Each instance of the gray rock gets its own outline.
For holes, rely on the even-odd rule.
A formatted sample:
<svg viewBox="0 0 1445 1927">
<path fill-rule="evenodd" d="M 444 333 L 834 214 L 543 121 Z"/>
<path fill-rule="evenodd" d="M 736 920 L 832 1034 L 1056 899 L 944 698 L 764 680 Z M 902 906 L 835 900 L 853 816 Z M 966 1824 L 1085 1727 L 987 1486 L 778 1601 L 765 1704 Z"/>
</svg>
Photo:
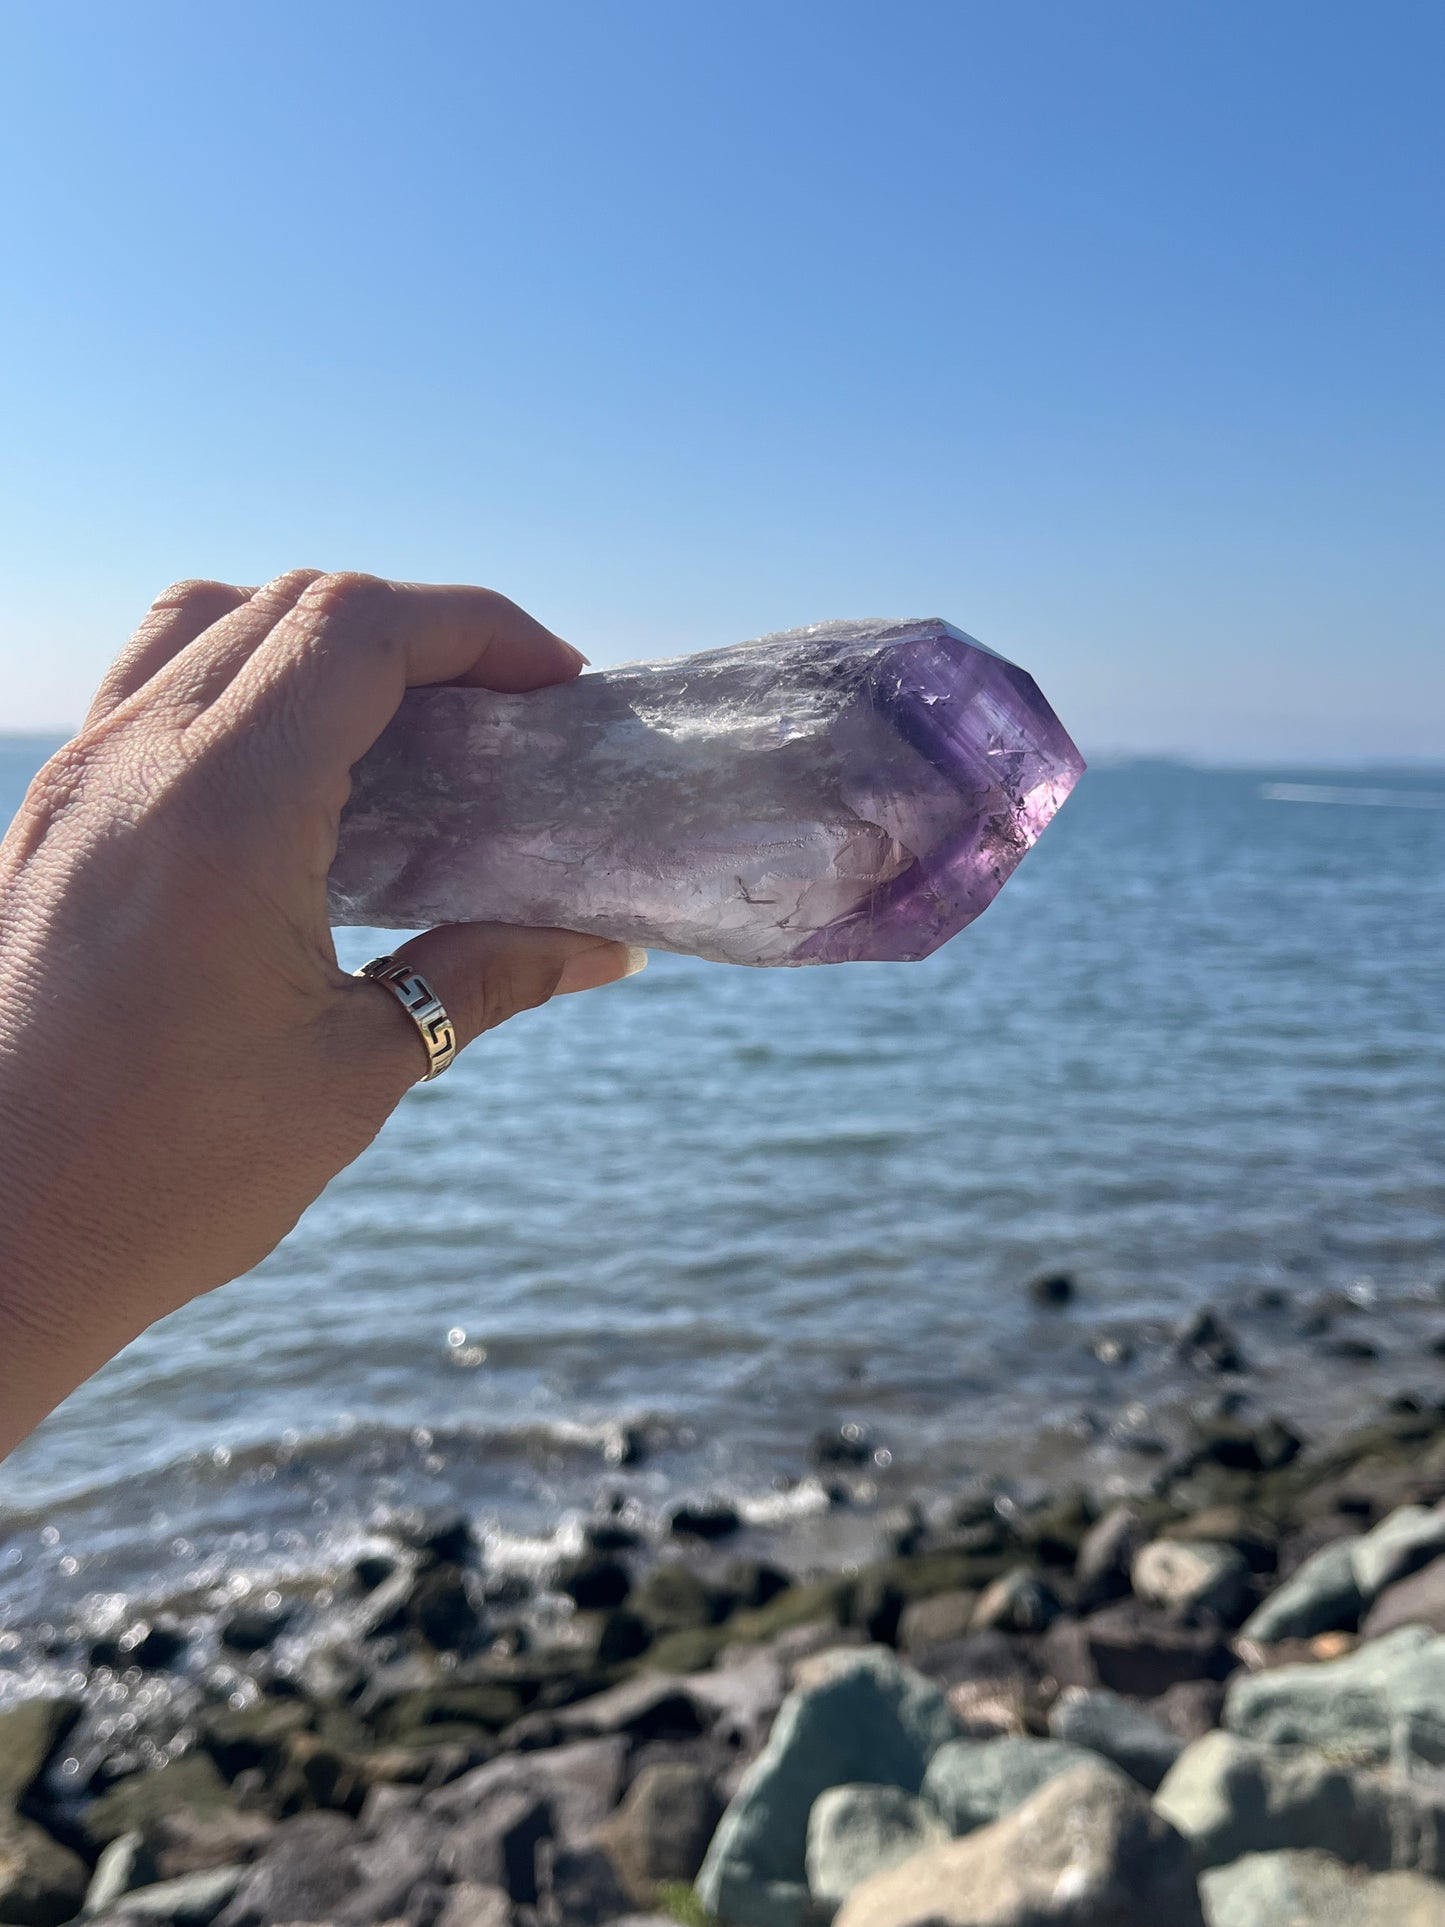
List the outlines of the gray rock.
<svg viewBox="0 0 1445 1927">
<path fill-rule="evenodd" d="M 610 1858 L 600 1847 L 586 1843 L 571 1847 L 548 1841 L 538 1855 L 539 1919 L 545 1927 L 603 1927 L 623 1914 L 630 1904 L 620 1885 Z"/>
<path fill-rule="evenodd" d="M 1445 1633 L 1445 1558 L 1437 1558 L 1418 1571 L 1391 1584 L 1378 1594 L 1361 1628 L 1364 1639 L 1373 1640 L 1406 1625 L 1423 1626 L 1438 1634 Z"/>
<path fill-rule="evenodd" d="M 508 1894 L 500 1889 L 462 1881 L 450 1889 L 434 1927 L 513 1927 L 515 1916 Z"/>
<path fill-rule="evenodd" d="M 1248 1598 L 1249 1566 L 1243 1554 L 1233 1546 L 1214 1542 L 1159 1539 L 1142 1548 L 1135 1558 L 1132 1571 L 1133 1589 L 1142 1600 L 1181 1615 L 1208 1615 L 1225 1623 L 1234 1623 Z"/>
<path fill-rule="evenodd" d="M 1371 1875 L 1350 1867 L 1324 1851 L 1249 1854 L 1231 1865 L 1206 1872 L 1200 1882 L 1209 1927 L 1445 1927 L 1445 1885 L 1410 1873 Z"/>
<path fill-rule="evenodd" d="M 237 1889 L 245 1871 L 239 1867 L 209 1869 L 136 1889 L 122 1896 L 107 1913 L 94 1917 L 96 1927 L 175 1927 L 210 1927 Z"/>
<path fill-rule="evenodd" d="M 948 1742 L 934 1754 L 922 1783 L 921 1796 L 956 1838 L 989 1824 L 1015 1809 L 1051 1779 L 1085 1765 L 1097 1764 L 1096 1757 L 1081 1747 L 1052 1739 L 1006 1737 L 986 1740 L 959 1739 Z"/>
<path fill-rule="evenodd" d="M 1370 1768 L 1348 1765 L 1306 1747 L 1264 1745 L 1218 1731 L 1191 1745 L 1165 1779 L 1155 1800 L 1156 1809 L 1188 1838 L 1200 1868 L 1224 1864 L 1246 1854 L 1320 1848 L 1377 1871 L 1412 1870 L 1433 1874 L 1445 1871 L 1445 1787 Z"/>
<path fill-rule="evenodd" d="M 812 1896 L 826 1907 L 837 1908 L 863 1880 L 901 1864 L 915 1853 L 949 1838 L 947 1826 L 921 1800 L 899 1788 L 857 1783 L 828 1789 L 815 1801 L 809 1818 L 806 1859 L 808 1885 Z"/>
<path fill-rule="evenodd" d="M 352 1853 L 358 1829 L 340 1814 L 318 1813 L 299 1816 L 279 1826 L 262 1858 L 243 1875 L 230 1902 L 219 1916 L 218 1927 L 270 1927 L 273 1922 L 328 1921 L 355 1892 L 359 1881 Z"/>
<path fill-rule="evenodd" d="M 797 1688 L 783 1704 L 766 1746 L 746 1774 L 715 1835 L 696 1885 L 703 1906 L 741 1927 L 799 1927 L 811 1910 L 806 1881 L 807 1822 L 815 1799 L 830 1786 L 864 1779 L 917 1794 L 930 1758 L 958 1729 L 939 1688 L 886 1651 L 865 1648 L 837 1653 L 830 1674 L 815 1685 Z"/>
<path fill-rule="evenodd" d="M 104 1912 L 129 1891 L 156 1882 L 156 1867 L 143 1836 L 137 1831 L 118 1836 L 102 1851 L 91 1878 L 82 1910 L 82 1919 Z"/>
<path fill-rule="evenodd" d="M 1365 1603 L 1355 1576 L 1353 1547 L 1357 1541 L 1346 1539 L 1328 1544 L 1305 1560 L 1289 1580 L 1272 1592 L 1245 1622 L 1241 1636 L 1266 1644 L 1293 1638 L 1308 1639 L 1325 1632 L 1354 1630 Z"/>
<path fill-rule="evenodd" d="M 156 1839 L 177 1814 L 213 1816 L 234 1810 L 236 1798 L 208 1753 L 196 1751 L 186 1754 L 153 1771 L 140 1772 L 117 1782 L 86 1808 L 81 1821 L 87 1836 L 97 1849 L 125 1833 L 138 1830 L 148 1842 Z"/>
<path fill-rule="evenodd" d="M 1097 1761 L 1052 1780 L 1011 1815 L 966 1837 L 923 1851 L 901 1866 L 870 1879 L 855 1890 L 837 1916 L 836 1927 L 1204 1927 L 1188 1845 L 1150 1806 L 1145 1795 L 1116 1769 Z"/>
<path fill-rule="evenodd" d="M 1024 1566 L 1006 1573 L 989 1585 L 978 1599 L 972 1622 L 974 1631 L 998 1630 L 1019 1633 L 1037 1633 L 1045 1631 L 1057 1617 L 1060 1609 L 1058 1598 L 1039 1575 Z"/>
<path fill-rule="evenodd" d="M 621 1795 L 628 1743 L 619 1735 L 528 1753 L 501 1755 L 424 1797 L 424 1809 L 447 1822 L 469 1822 L 505 1789 L 518 1789 L 544 1799 L 552 1814 L 552 1831 L 564 1844 L 579 1842 L 599 1826 Z"/>
<path fill-rule="evenodd" d="M 979 1595 L 970 1589 L 945 1592 L 907 1603 L 900 1616 L 898 1638 L 900 1649 L 912 1654 L 964 1638 L 971 1630 Z"/>
<path fill-rule="evenodd" d="M 1214 1627 L 1194 1627 L 1165 1622 L 1131 1599 L 1078 1619 L 1062 1617 L 1044 1638 L 1041 1658 L 1060 1685 L 1101 1686 L 1134 1698 L 1155 1698 L 1176 1684 L 1225 1678 L 1238 1663 Z"/>
<path fill-rule="evenodd" d="M 40 1774 L 53 1751 L 74 1724 L 81 1711 L 81 1700 L 70 1696 L 32 1697 L 0 1712 L 0 1805 L 13 1805 L 27 1793 Z"/>
<path fill-rule="evenodd" d="M 422 1910 L 418 1904 L 439 1884 L 439 1863 L 447 1833 L 442 1822 L 418 1809 L 394 1811 L 369 1836 L 355 1841 L 349 1852 L 355 1875 L 355 1890 L 335 1910 L 334 1918 L 339 1927 L 368 1927 Z M 365 1837 L 367 1829 L 356 1829 Z"/>
<path fill-rule="evenodd" d="M 53 1839 L 43 1828 L 11 1811 L 0 1809 L 0 1921 L 22 1923 L 27 1927 L 58 1927 L 58 1923 L 71 1920 L 83 1904 L 90 1877 L 89 1869 L 80 1857 Z"/>
<path fill-rule="evenodd" d="M 723 1811 L 707 1775 L 695 1765 L 679 1761 L 646 1765 L 637 1774 L 619 1810 L 594 1834 L 595 1841 L 607 1852 L 631 1904 L 644 1907 L 655 1904 L 659 1882 L 692 1882 L 698 1873 Z"/>
<path fill-rule="evenodd" d="M 1400 1719 L 1434 1716 L 1445 1703 L 1445 1638 L 1434 1638 L 1425 1628 L 1404 1628 L 1339 1659 L 1318 1664 L 1288 1666 L 1233 1678 L 1226 1696 L 1223 1725 L 1240 1736 L 1277 1744 L 1305 1744 L 1380 1762 L 1390 1758 L 1393 1731 Z"/>
<path fill-rule="evenodd" d="M 1090 1605 L 1100 1605 L 1128 1594 L 1133 1559 L 1148 1537 L 1147 1527 L 1137 1510 L 1126 1504 L 1118 1504 L 1089 1527 L 1080 1543 L 1074 1573 L 1083 1600 Z"/>
<path fill-rule="evenodd" d="M 437 1853 L 437 1862 L 450 1879 L 503 1889 L 515 1902 L 532 1903 L 538 1898 L 537 1855 L 540 1845 L 552 1835 L 552 1813 L 547 1801 L 535 1786 L 501 1784 L 487 1797 L 479 1801 L 466 1819 L 453 1822 Z"/>
<path fill-rule="evenodd" d="M 1381 1591 L 1445 1553 L 1445 1511 L 1409 1504 L 1394 1511 L 1374 1529 L 1353 1542 L 1353 1561 L 1356 1580 L 1363 1598 L 1372 1602 Z"/>
<path fill-rule="evenodd" d="M 1148 1790 L 1153 1793 L 1183 1751 L 1185 1742 L 1165 1725 L 1133 1703 L 1111 1692 L 1066 1688 L 1049 1713 L 1050 1736 L 1088 1750 L 1113 1763 Z"/>
</svg>

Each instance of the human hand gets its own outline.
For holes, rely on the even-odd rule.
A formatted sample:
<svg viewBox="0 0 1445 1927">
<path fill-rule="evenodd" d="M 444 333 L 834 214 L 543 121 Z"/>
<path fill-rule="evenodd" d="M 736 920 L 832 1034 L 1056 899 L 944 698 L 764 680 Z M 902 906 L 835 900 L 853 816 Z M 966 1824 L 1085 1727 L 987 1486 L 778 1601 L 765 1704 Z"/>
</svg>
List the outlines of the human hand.
<svg viewBox="0 0 1445 1927">
<path fill-rule="evenodd" d="M 41 770 L 0 852 L 0 1455 L 74 1387 L 156 1318 L 252 1267 L 282 1238 L 333 1175 L 359 1154 L 427 1063 L 416 1027 L 387 990 L 341 972 L 326 917 L 326 883 L 352 767 L 382 732 L 409 685 L 454 681 L 519 692 L 575 677 L 584 659 L 506 599 L 486 590 L 392 584 L 364 576 L 295 571 L 254 592 L 213 583 L 184 583 L 162 595 L 104 682 L 81 733 Z M 610 984 L 641 965 L 640 952 L 577 933 L 466 925 L 434 929 L 395 952 L 425 973 L 451 1014 L 461 1043 L 557 993 Z"/>
</svg>

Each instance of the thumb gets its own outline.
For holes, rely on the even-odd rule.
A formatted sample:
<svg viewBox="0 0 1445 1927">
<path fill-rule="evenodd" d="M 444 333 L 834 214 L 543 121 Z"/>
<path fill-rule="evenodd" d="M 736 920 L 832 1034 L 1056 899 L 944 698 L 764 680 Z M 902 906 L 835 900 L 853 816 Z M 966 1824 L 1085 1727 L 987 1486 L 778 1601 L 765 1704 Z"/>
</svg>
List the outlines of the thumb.
<svg viewBox="0 0 1445 1927">
<path fill-rule="evenodd" d="M 459 1049 L 519 1012 L 542 1005 L 553 996 L 606 986 L 641 970 L 648 961 L 645 949 L 575 932 L 494 924 L 464 924 L 438 927 L 400 945 L 393 955 L 425 976 L 453 1022 Z M 356 988 L 376 1001 L 376 1034 L 408 1040 L 417 1060 L 417 1076 L 424 1070 L 423 1049 L 411 1019 L 391 995 L 376 996 L 375 988 L 359 980 Z"/>
</svg>

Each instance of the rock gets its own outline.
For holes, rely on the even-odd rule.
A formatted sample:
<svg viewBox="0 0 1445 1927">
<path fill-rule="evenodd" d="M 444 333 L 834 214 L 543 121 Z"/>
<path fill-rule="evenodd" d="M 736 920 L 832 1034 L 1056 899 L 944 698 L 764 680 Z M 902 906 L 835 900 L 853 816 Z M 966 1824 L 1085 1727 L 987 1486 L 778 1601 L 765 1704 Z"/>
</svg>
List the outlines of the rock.
<svg viewBox="0 0 1445 1927">
<path fill-rule="evenodd" d="M 274 1833 L 277 1822 L 264 1814 L 233 1809 L 199 1810 L 181 1807 L 159 1816 L 150 1837 L 160 1881 L 165 1882 L 193 1873 L 248 1863 L 261 1855 Z"/>
<path fill-rule="evenodd" d="M 720 1615 L 717 1595 L 688 1567 L 679 1563 L 667 1563 L 650 1571 L 633 1594 L 632 1608 L 656 1634 L 711 1626 Z"/>
<path fill-rule="evenodd" d="M 1148 1531 L 1140 1514 L 1131 1506 L 1121 1504 L 1115 1506 L 1086 1531 L 1080 1543 L 1074 1573 L 1084 1605 L 1097 1606 L 1127 1595 L 1130 1589 L 1130 1572 L 1135 1554 L 1148 1539 Z"/>
<path fill-rule="evenodd" d="M 403 1614 L 407 1624 L 437 1652 L 465 1652 L 474 1649 L 482 1637 L 484 1623 L 470 1594 L 465 1571 L 459 1564 L 435 1563 L 416 1575 L 409 1588 Z"/>
<path fill-rule="evenodd" d="M 961 1737 L 973 1740 L 1025 1737 L 1042 1725 L 1037 1682 L 1027 1674 L 1003 1677 L 994 1675 L 957 1681 L 948 1687 L 946 1701 L 959 1724 Z"/>
<path fill-rule="evenodd" d="M 898 1629 L 898 1642 L 901 1649 L 911 1654 L 962 1639 L 970 1632 L 979 1595 L 971 1590 L 953 1590 L 907 1603 L 901 1612 Z"/>
<path fill-rule="evenodd" d="M 231 1651 L 248 1654 L 261 1651 L 269 1647 L 291 1622 L 295 1612 L 284 1604 L 271 1607 L 264 1605 L 238 1605 L 231 1610 L 220 1624 L 220 1643 Z"/>
<path fill-rule="evenodd" d="M 836 1908 L 865 1880 L 902 1863 L 916 1853 L 949 1837 L 943 1822 L 922 1801 L 898 1788 L 859 1783 L 828 1788 L 815 1802 L 809 1818 L 806 1854 L 807 1883 L 812 1897 L 828 1908 Z"/>
<path fill-rule="evenodd" d="M 1061 1686 L 1103 1687 L 1134 1698 L 1155 1698 L 1177 1683 L 1226 1678 L 1238 1662 L 1214 1629 L 1163 1625 L 1130 1601 L 1100 1610 L 1080 1620 L 1060 1619 L 1043 1641 L 1043 1659 Z"/>
<path fill-rule="evenodd" d="M 518 1788 L 544 1799 L 551 1813 L 553 1833 L 567 1845 L 585 1839 L 614 1808 L 621 1793 L 628 1748 L 625 1739 L 613 1736 L 529 1753 L 501 1755 L 424 1797 L 423 1808 L 447 1823 L 469 1822 L 505 1791 Z"/>
<path fill-rule="evenodd" d="M 422 1562 L 468 1564 L 474 1559 L 477 1548 L 470 1522 L 459 1509 L 448 1507 L 407 1507 L 375 1521 L 375 1527 L 401 1546 L 418 1555 Z"/>
<path fill-rule="evenodd" d="M 820 1467 L 863 1466 L 871 1461 L 874 1448 L 864 1428 L 856 1423 L 847 1423 L 833 1430 L 824 1430 L 816 1433 L 810 1447 L 809 1456 L 813 1464 Z"/>
<path fill-rule="evenodd" d="M 1134 1592 L 1142 1599 L 1181 1616 L 1213 1618 L 1223 1624 L 1236 1624 L 1248 1596 L 1249 1567 L 1244 1555 L 1232 1546 L 1204 1541 L 1158 1539 L 1142 1548 L 1134 1560 L 1132 1575 Z"/>
<path fill-rule="evenodd" d="M 547 1841 L 539 1851 L 539 1920 L 547 1927 L 600 1927 L 616 1921 L 629 1905 L 608 1855 L 598 1846 L 590 1843 L 570 1847 Z"/>
<path fill-rule="evenodd" d="M 85 1809 L 79 1821 L 88 1839 L 98 1849 L 126 1832 L 137 1831 L 149 1842 L 158 1839 L 161 1829 L 182 1811 L 198 1816 L 218 1815 L 234 1808 L 235 1798 L 207 1752 L 191 1752 L 157 1769 L 138 1773 L 117 1782 Z"/>
<path fill-rule="evenodd" d="M 518 1917 L 507 1895 L 500 1890 L 463 1882 L 451 1888 L 434 1927 L 514 1927 Z"/>
<path fill-rule="evenodd" d="M 974 1614 L 973 1631 L 995 1629 L 1020 1633 L 1037 1633 L 1046 1630 L 1058 1615 L 1060 1607 L 1057 1597 L 1039 1575 L 1022 1566 L 1003 1575 L 987 1587 L 979 1598 Z"/>
<path fill-rule="evenodd" d="M 280 1824 L 262 1858 L 243 1873 L 232 1898 L 217 1919 L 216 1927 L 268 1927 L 277 1922 L 323 1922 L 332 1918 L 356 1892 L 359 1882 L 353 1851 L 359 1837 L 354 1823 L 338 1814 L 306 1814 Z"/>
<path fill-rule="evenodd" d="M 1417 1572 L 1386 1587 L 1376 1598 L 1360 1629 L 1367 1642 L 1409 1625 L 1426 1627 L 1437 1634 L 1445 1634 L 1445 1558 L 1438 1558 Z"/>
<path fill-rule="evenodd" d="M 729 1564 L 723 1575 L 723 1588 L 740 1610 L 755 1610 L 765 1607 L 791 1586 L 792 1581 L 788 1574 L 768 1562 L 753 1558 L 738 1558 Z"/>
<path fill-rule="evenodd" d="M 157 1875 L 154 1861 L 141 1833 L 133 1832 L 119 1836 L 105 1848 L 99 1858 L 88 1886 L 81 1917 L 88 1917 L 105 1911 L 131 1889 L 155 1883 Z"/>
<path fill-rule="evenodd" d="M 695 1680 L 650 1671 L 557 1711 L 531 1713 L 508 1733 L 508 1746 L 519 1749 L 623 1733 L 637 1745 L 660 1739 L 689 1740 L 704 1732 L 716 1716 L 716 1703 L 697 1693 Z"/>
<path fill-rule="evenodd" d="M 677 1762 L 645 1766 L 638 1774 L 620 1808 L 593 1836 L 606 1853 L 629 1900 L 641 1908 L 656 1903 L 659 1883 L 694 1881 L 723 1811 L 706 1773 L 694 1765 Z"/>
<path fill-rule="evenodd" d="M 95 1927 L 142 1927 L 210 1927 L 239 1887 L 245 1869 L 233 1867 L 208 1870 L 134 1889 L 120 1897 L 106 1913 L 94 1917 Z"/>
<path fill-rule="evenodd" d="M 10 1806 L 22 1799 L 40 1776 L 52 1753 L 73 1727 L 80 1714 L 83 1702 L 73 1696 L 49 1696 L 27 1699 L 0 1712 L 0 1807 Z"/>
<path fill-rule="evenodd" d="M 1133 1703 L 1113 1693 L 1070 1688 L 1061 1695 L 1049 1714 L 1049 1732 L 1054 1738 L 1088 1750 L 1113 1763 L 1148 1790 L 1153 1793 L 1183 1751 L 1185 1742 L 1174 1732 Z"/>
<path fill-rule="evenodd" d="M 1252 1573 L 1273 1572 L 1278 1559 L 1278 1533 L 1266 1519 L 1234 1504 L 1215 1504 L 1171 1525 L 1166 1537 L 1175 1541 L 1210 1542 L 1231 1546 L 1243 1555 Z"/>
<path fill-rule="evenodd" d="M 932 1757 L 922 1782 L 921 1797 L 957 1838 L 992 1823 L 1019 1806 L 1050 1779 L 1091 1763 L 1093 1756 L 1082 1748 L 1054 1739 L 1004 1737 L 990 1740 L 957 1739 L 945 1743 Z"/>
<path fill-rule="evenodd" d="M 56 1841 L 39 1825 L 10 1811 L 0 1810 L 0 1920 L 21 1927 L 55 1927 L 72 1919 L 84 1903 L 91 1872 L 80 1857 Z"/>
<path fill-rule="evenodd" d="M 1363 1600 L 1372 1602 L 1381 1591 L 1430 1563 L 1445 1550 L 1445 1511 L 1407 1505 L 1396 1510 L 1372 1530 L 1351 1543 L 1354 1573 Z"/>
<path fill-rule="evenodd" d="M 1072 1275 L 1065 1273 L 1049 1273 L 1033 1279 L 1027 1288 L 1029 1298 L 1040 1308 L 1053 1309 L 1060 1308 L 1072 1302 L 1076 1295 L 1076 1285 Z"/>
<path fill-rule="evenodd" d="M 807 1825 L 814 1801 L 830 1786 L 864 1780 L 917 1794 L 929 1759 L 958 1730 L 939 1689 L 888 1652 L 867 1648 L 840 1655 L 833 1675 L 815 1686 L 796 1689 L 783 1704 L 765 1748 L 748 1770 L 713 1839 L 696 1886 L 704 1908 L 747 1927 L 802 1922 L 807 1911 L 806 1860 Z"/>
<path fill-rule="evenodd" d="M 448 1891 L 445 1903 L 433 1927 L 513 1927 L 515 1914 L 508 1894 L 499 1888 L 483 1886 L 472 1882 L 459 1882 Z"/>
<path fill-rule="evenodd" d="M 1114 1768 L 1097 1761 L 1051 1780 L 1013 1814 L 962 1839 L 924 1850 L 899 1867 L 859 1885 L 837 1915 L 835 1927 L 1204 1927 L 1189 1849 L 1177 1833 L 1151 1810 L 1144 1794 Z"/>
<path fill-rule="evenodd" d="M 693 1537 L 710 1541 L 729 1536 L 740 1529 L 741 1519 L 735 1508 L 723 1500 L 683 1504 L 674 1510 L 669 1520 L 669 1530 L 675 1536 Z"/>
<path fill-rule="evenodd" d="M 571 1598 L 581 1611 L 603 1611 L 622 1605 L 631 1591 L 631 1578 L 626 1567 L 618 1560 L 589 1552 L 564 1563 L 556 1572 L 554 1581 L 556 1589 Z"/>
<path fill-rule="evenodd" d="M 1326 1545 L 1305 1560 L 1291 1578 L 1269 1595 L 1244 1623 L 1242 1637 L 1268 1644 L 1291 1638 L 1310 1638 L 1325 1632 L 1355 1630 L 1364 1602 L 1355 1576 L 1352 1539 L 1342 1539 Z"/>
<path fill-rule="evenodd" d="M 1257 1473 L 1275 1471 L 1293 1462 L 1302 1450 L 1303 1441 L 1277 1417 L 1253 1426 L 1231 1417 L 1218 1416 L 1202 1426 L 1200 1440 L 1192 1456 L 1192 1464 L 1214 1464 L 1229 1470 Z"/>
<path fill-rule="evenodd" d="M 1211 1310 L 1204 1308 L 1193 1313 L 1178 1326 L 1174 1335 L 1174 1352 L 1180 1363 L 1192 1365 L 1195 1369 L 1221 1373 L 1239 1373 L 1244 1366 L 1237 1339 L 1227 1325 Z"/>
<path fill-rule="evenodd" d="M 172 1666 L 185 1654 L 189 1643 L 186 1634 L 174 1620 L 165 1619 L 153 1622 L 142 1619 L 132 1623 L 117 1634 L 104 1635 L 91 1643 L 90 1656 L 92 1664 L 120 1670 L 132 1665 L 147 1670 L 162 1670 Z"/>
<path fill-rule="evenodd" d="M 1225 1692 L 1223 1684 L 1213 1680 L 1179 1682 L 1149 1702 L 1147 1710 L 1163 1725 L 1186 1744 L 1217 1728 L 1222 1714 Z"/>
<path fill-rule="evenodd" d="M 315 1714 L 300 1699 L 262 1699 L 237 1709 L 227 1705 L 207 1707 L 196 1719 L 199 1740 L 227 1781 L 254 1767 L 270 1778 L 287 1762 L 289 1744 L 296 1735 L 310 1728 Z"/>
<path fill-rule="evenodd" d="M 1247 1855 L 1232 1865 L 1207 1871 L 1199 1882 L 1210 1927 L 1445 1927 L 1445 1885 L 1406 1872 L 1371 1876 L 1348 1866 L 1327 1852 L 1274 1852 Z"/>
<path fill-rule="evenodd" d="M 1265 1745 L 1216 1731 L 1188 1748 L 1167 1776 L 1156 1797 L 1156 1808 L 1188 1839 L 1200 1868 L 1224 1864 L 1248 1853 L 1320 1848 L 1376 1870 L 1409 1869 L 1435 1874 L 1445 1870 L 1445 1789 L 1371 1768 L 1349 1765 L 1306 1747 Z"/>
<path fill-rule="evenodd" d="M 549 1803 L 536 1784 L 501 1785 L 490 1797 L 478 1803 L 465 1819 L 452 1824 L 438 1854 L 441 1870 L 450 1878 L 504 1889 L 515 1902 L 532 1903 L 538 1898 L 537 1852 L 542 1842 L 552 1837 L 553 1817 Z"/>
<path fill-rule="evenodd" d="M 1237 1675 L 1227 1690 L 1224 1726 L 1239 1736 L 1271 1743 L 1311 1745 L 1367 1759 L 1384 1760 L 1390 1757 L 1392 1731 L 1401 1719 L 1435 1717 L 1445 1702 L 1445 1638 L 1435 1639 L 1425 1628 L 1405 1627 L 1344 1657 L 1317 1664 L 1283 1666 L 1255 1675 Z"/>
</svg>

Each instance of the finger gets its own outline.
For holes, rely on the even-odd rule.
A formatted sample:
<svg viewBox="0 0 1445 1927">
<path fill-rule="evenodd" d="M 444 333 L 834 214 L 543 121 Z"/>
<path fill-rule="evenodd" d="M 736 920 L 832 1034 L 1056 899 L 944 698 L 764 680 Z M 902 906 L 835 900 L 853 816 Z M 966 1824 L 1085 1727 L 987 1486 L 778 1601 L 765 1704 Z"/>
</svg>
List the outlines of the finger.
<svg viewBox="0 0 1445 1927">
<path fill-rule="evenodd" d="M 634 946 L 568 931 L 476 924 L 438 927 L 404 943 L 393 954 L 423 975 L 451 1017 L 460 1048 L 520 1012 L 540 1006 L 553 997 L 612 984 L 645 968 L 648 953 Z M 350 995 L 370 1046 L 395 1056 L 400 1074 L 412 1082 L 424 1073 L 427 1058 L 415 1025 L 389 990 L 358 978 Z"/>
<path fill-rule="evenodd" d="M 179 724 L 188 724 L 223 692 L 246 662 L 299 601 L 309 585 L 321 578 L 321 570 L 299 569 L 285 573 L 261 587 L 246 592 L 245 602 L 225 613 L 188 646 L 179 652 L 154 679 L 149 700 L 165 707 Z"/>
<path fill-rule="evenodd" d="M 313 581 L 236 674 L 205 719 L 208 732 L 262 731 L 303 780 L 349 771 L 387 726 L 408 685 L 460 682 L 514 693 L 572 679 L 586 659 L 506 598 L 481 588 L 386 583 L 363 575 L 329 575 Z"/>
<path fill-rule="evenodd" d="M 86 728 L 101 723 L 151 681 L 173 659 L 219 621 L 245 605 L 254 591 L 214 581 L 192 580 L 174 583 L 156 601 L 101 683 L 86 718 Z"/>
</svg>

